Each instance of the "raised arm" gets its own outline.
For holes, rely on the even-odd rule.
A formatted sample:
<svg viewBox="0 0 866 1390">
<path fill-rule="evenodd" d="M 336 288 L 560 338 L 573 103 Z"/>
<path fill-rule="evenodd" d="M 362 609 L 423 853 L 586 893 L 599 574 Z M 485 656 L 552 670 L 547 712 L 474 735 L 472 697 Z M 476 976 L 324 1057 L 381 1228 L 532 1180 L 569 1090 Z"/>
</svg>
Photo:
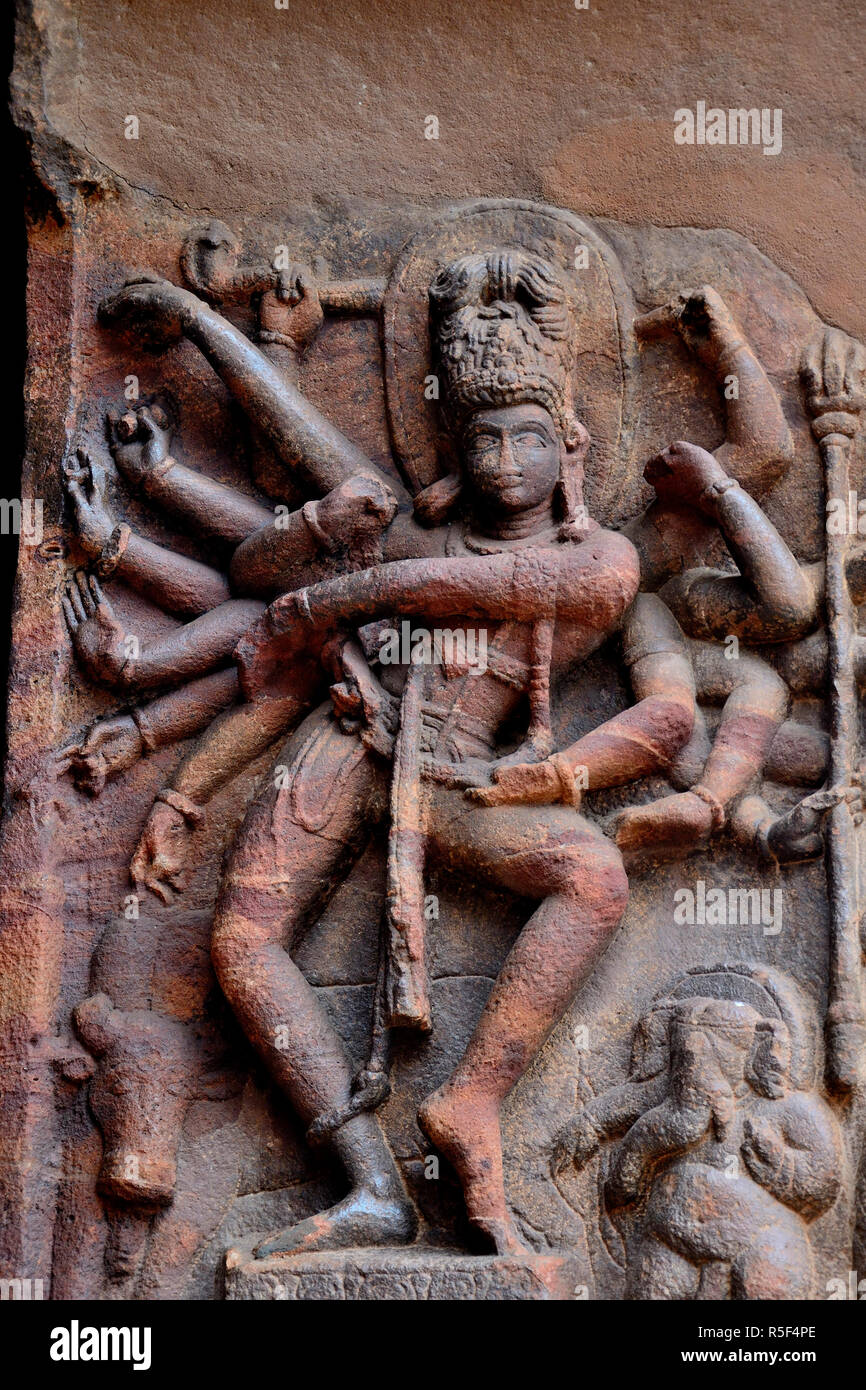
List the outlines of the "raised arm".
<svg viewBox="0 0 866 1390">
<path fill-rule="evenodd" d="M 104 322 L 130 324 L 155 334 L 161 346 L 184 336 L 196 344 L 241 405 L 251 422 L 265 434 L 284 465 L 320 496 L 362 470 L 388 482 L 374 464 L 301 394 L 284 372 L 247 339 L 244 334 L 195 295 L 162 279 L 133 281 L 101 303 L 100 315 Z"/>
<path fill-rule="evenodd" d="M 696 290 L 683 292 L 672 302 L 635 321 L 635 332 L 642 343 L 678 334 L 686 346 L 711 373 L 720 388 L 726 416 L 726 439 L 714 452 L 726 472 L 754 494 L 761 495 L 781 477 L 793 459 L 793 443 L 776 390 L 724 300 L 711 286 L 705 285 Z"/>
<path fill-rule="evenodd" d="M 143 405 L 119 417 L 109 415 L 108 426 L 112 452 L 119 470 L 133 486 L 172 517 L 185 523 L 202 535 L 236 545 L 252 532 L 274 521 L 274 512 L 257 501 L 178 462 L 170 453 L 170 435 L 165 417 L 159 408 Z"/>
<path fill-rule="evenodd" d="M 691 569 L 672 579 L 665 587 L 664 598 L 689 636 L 718 641 L 733 634 L 751 643 L 794 640 L 809 631 L 819 617 L 821 595 L 810 571 L 801 566 L 754 499 L 725 471 L 713 456 L 691 443 L 675 443 L 649 462 L 644 473 L 661 499 L 672 505 L 689 507 L 718 526 L 739 569 L 739 575 L 704 569 Z"/>
<path fill-rule="evenodd" d="M 140 537 L 125 523 L 116 524 L 109 511 L 105 496 L 105 475 L 100 465 L 80 448 L 75 459 L 68 462 L 64 470 L 64 483 L 73 508 L 79 542 L 102 578 L 112 577 L 120 580 L 168 612 L 180 617 L 197 616 L 225 602 L 231 595 L 228 580 L 218 571 L 196 560 L 176 553 Z"/>
</svg>

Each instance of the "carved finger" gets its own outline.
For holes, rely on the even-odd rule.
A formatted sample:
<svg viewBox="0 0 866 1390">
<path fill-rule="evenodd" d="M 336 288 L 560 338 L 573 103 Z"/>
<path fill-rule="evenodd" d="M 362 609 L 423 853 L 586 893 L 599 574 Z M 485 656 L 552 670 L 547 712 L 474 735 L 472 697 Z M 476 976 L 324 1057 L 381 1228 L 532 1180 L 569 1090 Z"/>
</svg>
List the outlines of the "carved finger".
<svg viewBox="0 0 866 1390">
<path fill-rule="evenodd" d="M 130 879 L 136 887 L 145 880 L 149 869 L 148 848 L 143 840 L 136 849 L 131 860 L 129 869 Z"/>
<path fill-rule="evenodd" d="M 88 458 L 85 477 L 91 498 L 97 498 L 101 500 L 104 496 L 106 483 L 106 474 L 102 465 L 92 458 Z"/>
<path fill-rule="evenodd" d="M 97 606 L 100 611 L 106 616 L 113 619 L 115 615 L 111 601 L 102 588 L 99 579 L 95 574 L 90 574 L 90 589 Z"/>
<path fill-rule="evenodd" d="M 103 607 L 111 611 L 111 606 L 108 600 L 105 596 L 98 578 L 95 574 L 91 573 L 88 577 L 89 590 L 95 605 Z"/>
<path fill-rule="evenodd" d="M 66 592 L 67 598 L 72 607 L 76 620 L 75 627 L 86 621 L 86 613 L 83 607 L 79 590 L 76 582 L 72 581 L 67 586 Z"/>
<path fill-rule="evenodd" d="M 64 485 L 68 495 L 76 506 L 86 506 L 87 500 L 82 490 L 82 485 L 85 475 L 80 471 L 73 472 L 67 470 L 64 474 Z"/>
<path fill-rule="evenodd" d="M 144 886 L 156 896 L 163 904 L 168 905 L 173 901 L 173 893 L 168 884 L 162 881 L 154 875 L 149 875 L 144 881 Z"/>
<path fill-rule="evenodd" d="M 76 450 L 75 458 L 68 456 L 63 460 L 62 471 L 65 480 L 76 479 L 81 479 L 85 474 L 88 460 L 85 452 L 80 448 Z"/>
<path fill-rule="evenodd" d="M 158 427 L 148 406 L 144 405 L 138 408 L 136 416 L 139 434 L 146 440 L 152 439 L 157 431 Z"/>
<path fill-rule="evenodd" d="M 76 760 L 81 754 L 81 745 L 77 744 L 68 745 L 64 748 L 57 751 L 54 755 L 54 762 L 58 774 L 62 774 L 67 771 L 72 762 Z"/>
<path fill-rule="evenodd" d="M 70 634 L 74 635 L 77 630 L 79 625 L 79 621 L 74 609 L 70 598 L 67 592 L 61 596 L 61 605 L 65 620 Z"/>
<path fill-rule="evenodd" d="M 83 571 L 78 571 L 75 577 L 84 611 L 87 617 L 92 617 L 95 612 L 95 605 L 88 584 L 88 575 Z"/>
</svg>

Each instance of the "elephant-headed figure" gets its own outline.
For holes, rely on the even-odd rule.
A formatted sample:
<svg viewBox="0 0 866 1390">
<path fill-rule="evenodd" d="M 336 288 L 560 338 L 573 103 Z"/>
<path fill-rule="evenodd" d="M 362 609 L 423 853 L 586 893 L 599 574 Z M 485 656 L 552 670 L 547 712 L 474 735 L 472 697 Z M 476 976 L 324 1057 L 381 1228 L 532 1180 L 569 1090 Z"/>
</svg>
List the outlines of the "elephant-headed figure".
<svg viewBox="0 0 866 1390">
<path fill-rule="evenodd" d="M 815 1089 L 817 1054 L 814 1017 L 790 981 L 767 969 L 734 965 L 691 971 L 643 1014 L 635 1031 L 629 1080 L 592 1100 L 578 1115 L 557 1145 L 556 1168 L 585 1165 L 607 1139 L 615 1141 L 603 1187 L 606 1210 L 623 1235 L 627 1254 L 626 1296 L 636 1299 L 786 1299 L 811 1296 L 815 1274 L 807 1225 L 831 1207 L 839 1193 L 843 1154 L 839 1123 Z"/>
</svg>

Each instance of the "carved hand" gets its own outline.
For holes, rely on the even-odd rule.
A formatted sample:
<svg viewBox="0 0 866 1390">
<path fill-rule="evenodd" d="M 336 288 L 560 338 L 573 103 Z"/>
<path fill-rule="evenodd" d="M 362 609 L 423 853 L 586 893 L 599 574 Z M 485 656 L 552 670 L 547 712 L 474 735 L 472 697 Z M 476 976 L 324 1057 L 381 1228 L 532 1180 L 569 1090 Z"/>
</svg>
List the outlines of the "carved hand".
<svg viewBox="0 0 866 1390">
<path fill-rule="evenodd" d="M 107 508 L 105 501 L 106 478 L 105 471 L 84 448 L 77 448 L 75 459 L 68 459 L 64 465 L 63 478 L 64 484 L 73 506 L 77 531 L 82 548 L 91 559 L 98 559 L 114 530 L 114 521 Z"/>
<path fill-rule="evenodd" d="M 80 571 L 68 585 L 62 600 L 62 606 L 78 661 L 94 681 L 112 684 L 116 684 L 128 657 L 125 631 L 115 615 L 112 606 L 103 593 L 96 577 Z"/>
<path fill-rule="evenodd" d="M 774 857 L 781 863 L 795 862 L 817 857 L 823 850 L 822 822 L 827 813 L 843 800 L 847 803 L 857 825 L 863 822 L 864 771 L 862 767 L 851 780 L 851 784 L 817 791 L 806 797 L 772 824 L 767 833 L 767 844 Z"/>
<path fill-rule="evenodd" d="M 535 764 L 523 763 L 494 766 L 492 772 L 494 785 L 468 788 L 465 795 L 485 806 L 513 804 L 548 804 L 562 800 L 563 787 L 559 772 L 553 762 L 546 760 Z"/>
<path fill-rule="evenodd" d="M 95 724 L 82 742 L 69 745 L 57 754 L 58 773 L 70 769 L 77 788 L 95 797 L 101 793 L 107 780 L 126 770 L 141 758 L 144 750 L 140 732 L 134 720 L 127 714 L 100 721 Z"/>
<path fill-rule="evenodd" d="M 741 1151 L 750 1173 L 763 1186 L 769 1186 L 781 1170 L 785 1153 L 785 1147 L 777 1129 L 769 1120 L 758 1117 L 749 1117 L 744 1122 L 744 1140 L 741 1146 Z"/>
<path fill-rule="evenodd" d="M 646 342 L 676 331 L 691 352 L 710 369 L 716 369 L 724 352 L 743 342 L 742 332 L 721 295 L 708 284 L 695 289 L 684 291 L 668 304 L 636 319 L 634 327 L 639 340 Z"/>
<path fill-rule="evenodd" d="M 260 327 L 264 332 L 275 333 L 289 338 L 299 350 L 313 340 L 322 324 L 324 316 L 317 285 L 309 269 L 298 262 L 279 272 L 279 283 L 276 289 L 267 291 L 262 296 L 260 307 Z"/>
<path fill-rule="evenodd" d="M 578 1172 L 599 1151 L 600 1143 L 599 1133 L 584 1109 L 575 1118 L 561 1133 L 554 1147 L 551 1165 L 551 1169 L 554 1176 L 561 1174 L 572 1164 Z"/>
<path fill-rule="evenodd" d="M 381 533 L 393 518 L 397 508 L 397 500 L 384 483 L 374 477 L 360 473 L 353 476 L 329 492 L 316 503 L 316 520 L 326 534 L 336 544 L 349 549 Z"/>
<path fill-rule="evenodd" d="M 145 274 L 128 280 L 121 290 L 104 298 L 99 307 L 99 316 L 102 322 L 112 325 L 133 324 L 139 332 L 143 329 L 149 346 L 162 349 L 179 340 L 195 321 L 199 313 L 207 311 L 207 305 L 194 294 L 158 276 Z"/>
<path fill-rule="evenodd" d="M 627 1137 L 623 1142 L 615 1159 L 604 1187 L 606 1204 L 609 1208 L 614 1209 L 630 1204 L 638 1198 L 644 1184 L 645 1167 L 642 1154 L 637 1148 L 630 1146 Z"/>
<path fill-rule="evenodd" d="M 712 517 L 714 504 L 712 488 L 728 481 L 728 475 L 713 455 L 699 446 L 683 441 L 676 441 L 647 462 L 643 476 L 652 484 L 660 498 L 673 505 L 689 506 Z"/>
<path fill-rule="evenodd" d="M 119 469 L 129 481 L 140 486 L 170 454 L 170 434 L 166 417 L 160 407 L 143 405 L 122 415 L 112 411 L 105 417 L 111 450 Z"/>
<path fill-rule="evenodd" d="M 130 864 L 130 877 L 137 891 L 141 886 L 151 891 L 164 903 L 171 903 L 174 893 L 181 890 L 192 838 L 192 829 L 182 814 L 174 808 L 161 801 L 155 801 Z"/>
</svg>

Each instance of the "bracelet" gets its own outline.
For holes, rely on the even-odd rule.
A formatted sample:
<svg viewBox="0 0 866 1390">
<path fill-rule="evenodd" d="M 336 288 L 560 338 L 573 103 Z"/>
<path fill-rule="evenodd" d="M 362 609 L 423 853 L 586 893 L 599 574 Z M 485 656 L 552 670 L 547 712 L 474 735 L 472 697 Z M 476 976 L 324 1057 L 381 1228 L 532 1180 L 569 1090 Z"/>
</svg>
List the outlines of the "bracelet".
<svg viewBox="0 0 866 1390">
<path fill-rule="evenodd" d="M 754 847 L 761 858 L 770 863 L 775 864 L 780 863 L 769 842 L 769 832 L 775 823 L 774 817 L 767 817 L 756 829 L 754 839 Z"/>
<path fill-rule="evenodd" d="M 314 621 L 309 602 L 309 593 L 307 587 L 302 587 L 296 591 L 294 596 L 296 610 L 299 616 L 309 624 L 314 626 Z"/>
<path fill-rule="evenodd" d="M 691 792 L 711 808 L 713 829 L 718 830 L 724 826 L 726 817 L 724 805 L 719 800 L 708 788 L 699 783 L 690 788 Z"/>
<path fill-rule="evenodd" d="M 732 477 L 727 477 L 723 479 L 712 483 L 701 493 L 700 502 L 708 501 L 722 496 L 732 489 L 739 488 L 740 485 L 737 479 Z"/>
<path fill-rule="evenodd" d="M 198 826 L 204 819 L 205 811 L 189 798 L 183 794 L 172 788 L 161 789 L 155 799 L 166 804 L 176 811 L 192 826 Z"/>
<path fill-rule="evenodd" d="M 271 344 L 282 346 L 297 355 L 300 353 L 300 348 L 296 341 L 291 337 L 278 331 L 261 329 L 258 334 L 258 340 L 260 344 L 265 345 Z"/>
<path fill-rule="evenodd" d="M 561 797 L 563 804 L 578 808 L 580 804 L 580 793 L 577 787 L 574 772 L 565 758 L 560 754 L 554 754 L 546 760 L 554 767 L 558 777 L 561 791 Z"/>
<path fill-rule="evenodd" d="M 335 552 L 338 548 L 338 543 L 322 527 L 318 520 L 317 513 L 317 500 L 309 500 L 301 507 L 301 513 L 304 521 L 320 548 L 330 554 Z"/>
<path fill-rule="evenodd" d="M 153 752 L 158 746 L 154 733 L 147 719 L 145 708 L 136 708 L 131 711 L 131 718 L 138 730 L 142 740 L 142 744 L 146 752 Z"/>
<path fill-rule="evenodd" d="M 169 454 L 151 469 L 147 473 L 143 480 L 142 487 L 146 494 L 151 484 L 165 476 L 175 465 L 177 461 L 173 456 Z"/>
<path fill-rule="evenodd" d="M 125 523 L 120 523 L 114 528 L 99 557 L 96 564 L 97 575 L 103 579 L 110 578 L 116 570 L 125 552 L 132 534 L 131 528 Z"/>
</svg>

